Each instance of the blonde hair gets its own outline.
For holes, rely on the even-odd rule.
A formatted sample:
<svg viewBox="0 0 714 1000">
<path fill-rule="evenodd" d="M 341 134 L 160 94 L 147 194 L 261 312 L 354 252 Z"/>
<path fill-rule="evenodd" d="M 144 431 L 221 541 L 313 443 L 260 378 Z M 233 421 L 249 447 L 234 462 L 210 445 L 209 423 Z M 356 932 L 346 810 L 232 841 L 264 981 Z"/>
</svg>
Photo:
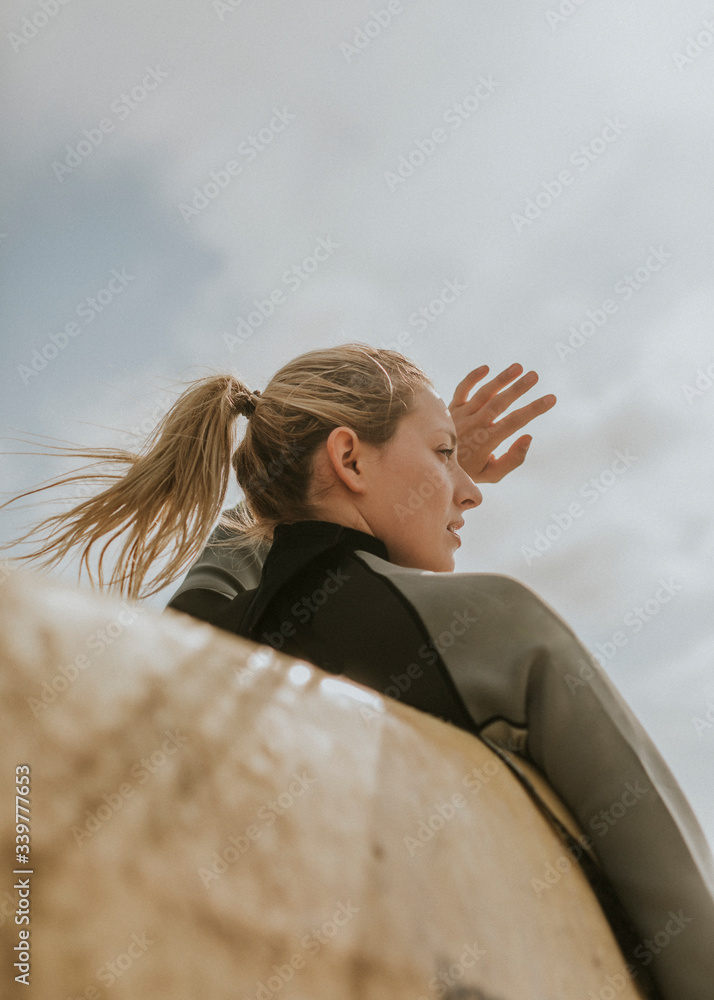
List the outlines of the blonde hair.
<svg viewBox="0 0 714 1000">
<path fill-rule="evenodd" d="M 13 498 L 10 502 L 56 486 L 80 483 L 110 483 L 104 490 L 74 505 L 71 510 L 49 516 L 15 541 L 15 545 L 39 538 L 40 548 L 18 557 L 51 568 L 76 548 L 80 550 L 80 574 L 85 567 L 92 585 L 115 590 L 128 597 L 149 596 L 171 583 L 202 551 L 224 504 L 232 468 L 246 501 L 236 511 L 222 515 L 221 524 L 232 529 L 231 534 L 252 543 L 271 542 L 276 524 L 320 517 L 315 506 L 319 498 L 313 476 L 313 456 L 335 426 L 349 425 L 365 443 L 380 446 L 392 437 L 400 419 L 413 409 L 415 391 L 433 383 L 417 365 L 398 352 L 358 342 L 302 353 L 275 373 L 262 393 L 254 393 L 234 374 L 218 374 L 193 381 L 160 421 L 138 453 L 123 449 L 56 449 L 66 455 L 94 460 L 103 471 L 86 472 L 85 467 Z M 108 580 L 103 569 L 109 546 L 120 538 L 124 539 Z M 235 447 L 236 421 L 239 415 L 249 416 L 243 439 Z M 95 582 L 88 556 L 103 539 Z M 150 571 L 159 558 L 167 560 L 150 578 Z"/>
</svg>

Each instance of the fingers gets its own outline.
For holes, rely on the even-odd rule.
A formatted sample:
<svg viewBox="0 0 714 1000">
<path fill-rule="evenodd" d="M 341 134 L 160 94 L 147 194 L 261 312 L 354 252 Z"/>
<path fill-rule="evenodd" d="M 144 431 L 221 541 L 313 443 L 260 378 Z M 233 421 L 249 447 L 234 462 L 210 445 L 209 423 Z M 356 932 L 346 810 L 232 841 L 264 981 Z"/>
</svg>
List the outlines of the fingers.
<svg viewBox="0 0 714 1000">
<path fill-rule="evenodd" d="M 492 458 L 483 471 L 480 482 L 498 483 L 507 475 L 523 464 L 532 439 L 529 435 L 515 441 L 504 454 L 497 459 Z"/>
<path fill-rule="evenodd" d="M 530 371 L 508 388 L 503 388 L 513 379 L 513 375 L 509 376 L 503 372 L 477 392 L 471 401 L 470 413 L 474 413 L 482 408 L 492 421 L 499 416 L 521 396 L 534 386 L 538 380 L 538 372 Z M 490 389 L 490 396 L 486 396 L 486 389 Z"/>
<path fill-rule="evenodd" d="M 496 432 L 495 440 L 499 443 L 540 415 L 551 409 L 557 401 L 557 397 L 552 394 L 548 394 L 514 411 L 492 426 L 491 430 Z"/>
<path fill-rule="evenodd" d="M 482 407 L 496 394 L 500 392 L 523 371 L 523 366 L 519 363 L 515 363 L 500 373 L 491 380 L 478 389 L 470 401 L 473 407 L 472 412 Z M 525 391 L 529 386 L 522 388 L 521 392 Z M 512 398 L 516 398 L 522 393 L 518 393 Z"/>
<path fill-rule="evenodd" d="M 541 414 L 546 412 L 555 405 L 557 399 L 553 394 L 549 394 L 533 401 L 485 428 L 480 429 L 479 434 L 486 434 L 489 449 L 495 449 L 506 439 Z M 520 437 L 498 461 L 501 461 L 515 449 L 524 448 L 523 458 L 530 442 Z"/>
<path fill-rule="evenodd" d="M 450 405 L 461 405 L 467 401 L 469 393 L 475 384 L 483 378 L 489 372 L 489 365 L 483 365 L 468 373 L 457 385 L 454 391 L 453 397 Z"/>
<path fill-rule="evenodd" d="M 456 387 L 450 406 L 461 405 L 469 401 L 472 405 L 469 412 L 474 413 L 489 404 L 486 413 L 492 419 L 500 415 L 517 399 L 538 382 L 538 374 L 534 371 L 529 371 L 512 386 L 508 389 L 505 387 L 523 371 L 523 366 L 519 363 L 514 363 L 478 389 L 472 398 L 468 401 L 468 395 L 474 385 L 488 373 L 489 368 L 486 364 L 471 371 Z"/>
</svg>

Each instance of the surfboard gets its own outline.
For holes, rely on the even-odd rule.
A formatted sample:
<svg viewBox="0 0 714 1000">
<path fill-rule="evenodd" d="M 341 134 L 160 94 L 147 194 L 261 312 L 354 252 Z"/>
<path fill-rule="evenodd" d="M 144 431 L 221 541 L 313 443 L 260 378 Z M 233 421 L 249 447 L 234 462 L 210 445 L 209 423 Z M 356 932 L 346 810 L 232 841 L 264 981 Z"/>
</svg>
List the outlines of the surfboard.
<svg viewBox="0 0 714 1000">
<path fill-rule="evenodd" d="M 2 585 L 0 607 L 2 798 L 0 829 L 3 862 L 0 878 L 0 971 L 3 987 L 40 1000 L 150 997 L 154 1000 L 438 1000 L 631 1000 L 645 995 L 575 855 L 498 754 L 473 735 L 350 681 L 181 615 L 93 594 L 48 577 L 11 570 Z M 587 839 L 552 790 L 516 753 L 519 765 L 580 844 Z M 17 787 L 28 801 L 29 844 L 17 841 Z M 22 974 L 20 956 L 27 956 L 31 991 L 14 978 Z"/>
</svg>

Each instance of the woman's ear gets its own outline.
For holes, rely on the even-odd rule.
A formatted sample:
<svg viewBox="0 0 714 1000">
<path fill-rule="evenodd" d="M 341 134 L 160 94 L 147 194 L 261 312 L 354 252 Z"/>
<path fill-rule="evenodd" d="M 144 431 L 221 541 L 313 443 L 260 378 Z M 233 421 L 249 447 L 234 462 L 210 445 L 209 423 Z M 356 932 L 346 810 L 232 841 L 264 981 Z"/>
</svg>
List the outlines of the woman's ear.
<svg viewBox="0 0 714 1000">
<path fill-rule="evenodd" d="M 365 447 L 355 432 L 347 426 L 340 426 L 331 431 L 326 442 L 326 449 L 328 462 L 335 474 L 340 480 L 352 493 L 364 494 L 366 487 L 364 473 Z"/>
</svg>

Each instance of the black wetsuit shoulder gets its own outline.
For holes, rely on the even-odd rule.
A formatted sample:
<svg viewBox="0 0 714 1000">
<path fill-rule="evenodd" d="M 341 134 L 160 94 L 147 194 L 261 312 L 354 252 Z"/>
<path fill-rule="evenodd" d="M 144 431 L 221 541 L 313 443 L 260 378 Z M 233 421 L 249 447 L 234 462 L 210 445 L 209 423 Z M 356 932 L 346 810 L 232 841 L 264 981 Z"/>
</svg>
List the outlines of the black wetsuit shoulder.
<svg viewBox="0 0 714 1000">
<path fill-rule="evenodd" d="M 232 601 L 219 604 L 204 618 L 216 626 L 310 662 L 327 671 L 344 676 L 468 730 L 476 731 L 471 717 L 439 653 L 438 646 L 412 604 L 387 578 L 375 572 L 356 553 L 362 549 L 388 561 L 388 551 L 382 541 L 362 531 L 326 521 L 304 521 L 278 525 L 257 588 L 239 593 Z"/>
</svg>

